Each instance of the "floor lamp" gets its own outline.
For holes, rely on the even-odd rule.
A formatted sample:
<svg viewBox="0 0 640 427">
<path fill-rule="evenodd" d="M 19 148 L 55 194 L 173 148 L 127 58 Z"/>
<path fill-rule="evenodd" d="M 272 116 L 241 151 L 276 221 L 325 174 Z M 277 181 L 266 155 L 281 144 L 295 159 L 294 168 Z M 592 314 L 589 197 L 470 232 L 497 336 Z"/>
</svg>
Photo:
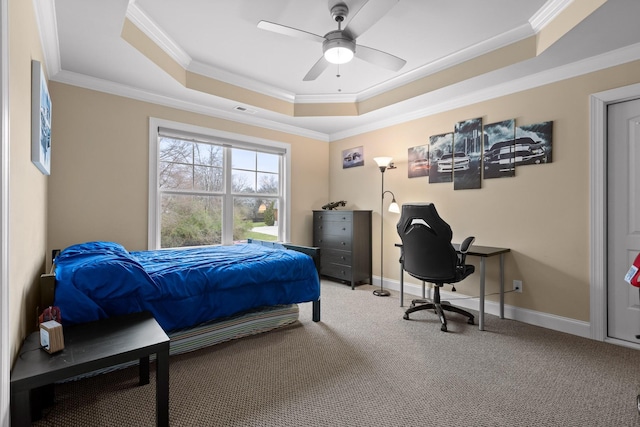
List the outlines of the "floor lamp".
<svg viewBox="0 0 640 427">
<path fill-rule="evenodd" d="M 381 223 L 380 227 L 381 231 L 380 246 L 380 289 L 373 290 L 373 294 L 377 296 L 388 296 L 390 295 L 389 291 L 383 289 L 383 283 L 384 279 L 383 270 L 383 255 L 384 247 L 383 243 L 384 237 L 384 197 L 386 193 L 390 193 L 392 197 L 392 201 L 389 207 L 389 211 L 395 213 L 399 213 L 400 211 L 393 192 L 384 190 L 384 174 L 387 169 L 395 169 L 391 157 L 377 157 L 373 160 L 377 163 L 382 175 L 381 196 L 381 208 L 380 212 L 381 218 Z"/>
</svg>

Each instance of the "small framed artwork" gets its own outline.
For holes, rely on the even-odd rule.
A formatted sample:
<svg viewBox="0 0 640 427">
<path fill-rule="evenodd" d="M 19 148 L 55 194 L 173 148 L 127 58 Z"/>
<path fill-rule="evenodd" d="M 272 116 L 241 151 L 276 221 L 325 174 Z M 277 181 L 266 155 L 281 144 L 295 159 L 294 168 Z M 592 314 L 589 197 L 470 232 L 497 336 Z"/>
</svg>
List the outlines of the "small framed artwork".
<svg viewBox="0 0 640 427">
<path fill-rule="evenodd" d="M 352 148 L 345 150 L 344 149 L 342 153 L 343 163 L 343 169 L 352 167 L 363 166 L 364 164 L 363 147 L 361 146 L 359 147 Z"/>
<path fill-rule="evenodd" d="M 50 175 L 51 147 L 51 100 L 45 76 L 40 62 L 32 60 L 32 97 L 31 120 L 31 160 L 40 171 L 46 175 Z"/>
</svg>

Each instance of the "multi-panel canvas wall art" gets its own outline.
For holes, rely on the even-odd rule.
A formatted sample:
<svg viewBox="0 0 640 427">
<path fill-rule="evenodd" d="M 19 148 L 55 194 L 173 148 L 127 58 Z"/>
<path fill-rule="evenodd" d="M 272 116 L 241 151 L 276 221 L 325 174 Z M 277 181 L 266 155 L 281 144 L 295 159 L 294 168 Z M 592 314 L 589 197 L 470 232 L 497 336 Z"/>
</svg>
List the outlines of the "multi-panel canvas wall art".
<svg viewBox="0 0 640 427">
<path fill-rule="evenodd" d="M 454 182 L 454 190 L 481 188 L 481 179 L 514 177 L 518 166 L 542 164 L 552 162 L 552 138 L 553 122 L 549 121 L 527 125 L 516 126 L 515 119 L 511 119 L 483 125 L 481 117 L 456 123 L 453 132 L 430 136 L 428 145 L 409 148 L 409 177 L 426 176 L 424 169 L 428 169 L 429 183 Z M 428 165 L 424 166 L 417 159 L 425 153 L 428 159 Z"/>
</svg>

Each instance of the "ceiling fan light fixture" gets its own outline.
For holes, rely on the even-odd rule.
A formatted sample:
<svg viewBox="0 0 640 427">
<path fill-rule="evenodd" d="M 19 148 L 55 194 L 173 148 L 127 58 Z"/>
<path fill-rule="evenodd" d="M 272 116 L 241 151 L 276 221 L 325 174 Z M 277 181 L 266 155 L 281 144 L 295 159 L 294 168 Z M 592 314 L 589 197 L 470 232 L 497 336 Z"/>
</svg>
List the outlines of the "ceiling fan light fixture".
<svg viewBox="0 0 640 427">
<path fill-rule="evenodd" d="M 355 42 L 351 39 L 343 35 L 342 31 L 337 30 L 326 35 L 326 39 L 323 43 L 323 50 L 325 59 L 330 63 L 335 64 L 342 64 L 347 63 L 353 59 L 355 52 Z"/>
</svg>

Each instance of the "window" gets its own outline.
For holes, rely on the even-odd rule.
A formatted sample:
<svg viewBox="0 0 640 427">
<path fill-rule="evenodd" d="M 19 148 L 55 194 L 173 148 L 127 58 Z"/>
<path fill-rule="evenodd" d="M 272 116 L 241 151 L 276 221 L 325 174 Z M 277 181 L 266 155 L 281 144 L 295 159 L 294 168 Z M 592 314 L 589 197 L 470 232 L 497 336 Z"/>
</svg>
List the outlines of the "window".
<svg viewBox="0 0 640 427">
<path fill-rule="evenodd" d="M 288 234 L 288 195 L 289 146 L 286 144 L 155 119 L 150 119 L 150 144 L 149 249 L 160 248 L 228 244 L 252 238 L 283 241 Z"/>
</svg>

